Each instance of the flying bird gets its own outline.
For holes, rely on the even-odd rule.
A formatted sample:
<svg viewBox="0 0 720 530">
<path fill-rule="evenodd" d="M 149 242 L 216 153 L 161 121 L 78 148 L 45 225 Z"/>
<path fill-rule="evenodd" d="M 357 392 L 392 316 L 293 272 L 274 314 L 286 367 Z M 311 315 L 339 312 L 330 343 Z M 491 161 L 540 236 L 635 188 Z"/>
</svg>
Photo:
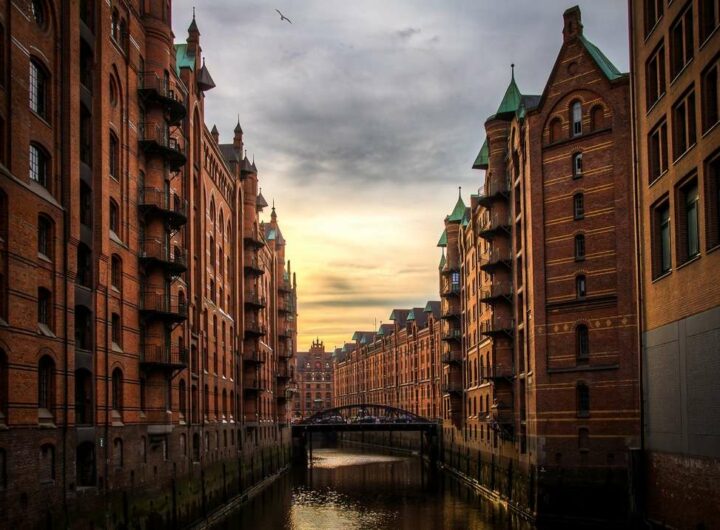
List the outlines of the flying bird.
<svg viewBox="0 0 720 530">
<path fill-rule="evenodd" d="M 288 18 L 283 15 L 277 8 L 276 11 L 280 16 L 281 17 L 281 21 L 286 21 L 291 24 L 292 24 L 292 21 Z"/>
</svg>

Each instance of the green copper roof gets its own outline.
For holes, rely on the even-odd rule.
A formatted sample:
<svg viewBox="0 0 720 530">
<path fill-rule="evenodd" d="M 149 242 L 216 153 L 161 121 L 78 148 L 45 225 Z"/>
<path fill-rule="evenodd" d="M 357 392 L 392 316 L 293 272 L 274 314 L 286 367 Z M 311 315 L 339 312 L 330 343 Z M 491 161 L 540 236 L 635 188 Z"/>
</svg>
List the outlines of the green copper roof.
<svg viewBox="0 0 720 530">
<path fill-rule="evenodd" d="M 489 148 L 487 138 L 486 138 L 476 159 L 473 165 L 473 169 L 486 169 L 488 165 L 489 161 Z"/>
<path fill-rule="evenodd" d="M 460 195 L 453 210 L 448 219 L 449 222 L 461 222 L 465 214 L 466 207 Z"/>
<path fill-rule="evenodd" d="M 515 112 L 519 107 L 521 100 L 521 94 L 516 84 L 513 73 L 511 81 L 507 89 L 496 114 L 501 114 L 509 112 Z"/>
<path fill-rule="evenodd" d="M 437 244 L 438 247 L 446 247 L 447 245 L 447 234 L 446 230 L 444 230 Z"/>
<path fill-rule="evenodd" d="M 179 74 L 180 68 L 189 68 L 194 71 L 195 63 L 195 58 L 193 55 L 189 55 L 187 51 L 187 44 L 175 44 L 176 58 L 176 67 Z"/>
<path fill-rule="evenodd" d="M 414 309 L 411 309 L 407 317 L 407 321 L 414 321 L 416 317 L 415 318 L 415 314 Z"/>
<path fill-rule="evenodd" d="M 463 217 L 462 224 L 463 227 L 465 227 L 469 224 L 470 218 L 470 209 L 468 208 L 466 208 L 465 213 Z"/>
<path fill-rule="evenodd" d="M 442 270 L 445 265 L 446 261 L 446 259 L 444 254 L 443 252 L 439 265 L 438 269 Z"/>
<path fill-rule="evenodd" d="M 579 38 L 594 60 L 609 80 L 615 80 L 623 76 L 623 75 L 603 53 L 598 47 L 593 44 L 582 35 Z"/>
</svg>

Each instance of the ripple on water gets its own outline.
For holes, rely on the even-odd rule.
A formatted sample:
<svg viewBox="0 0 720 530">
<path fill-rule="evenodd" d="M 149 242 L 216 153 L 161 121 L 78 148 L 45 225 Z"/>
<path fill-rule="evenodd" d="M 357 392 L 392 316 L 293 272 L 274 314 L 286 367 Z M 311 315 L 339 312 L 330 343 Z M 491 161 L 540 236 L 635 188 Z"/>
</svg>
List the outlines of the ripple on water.
<svg viewBox="0 0 720 530">
<path fill-rule="evenodd" d="M 384 528 L 389 526 L 397 517 L 397 513 L 370 509 L 347 496 L 329 488 L 321 490 L 298 488 L 293 494 L 291 513 L 289 515 L 289 527 L 293 530 L 344 530 Z"/>
</svg>

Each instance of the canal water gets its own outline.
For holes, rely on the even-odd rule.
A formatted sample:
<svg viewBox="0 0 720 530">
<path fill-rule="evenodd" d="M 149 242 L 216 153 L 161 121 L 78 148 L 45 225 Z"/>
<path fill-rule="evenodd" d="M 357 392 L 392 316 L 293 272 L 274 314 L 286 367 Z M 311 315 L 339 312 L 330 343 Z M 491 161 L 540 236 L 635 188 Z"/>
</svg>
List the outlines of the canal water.
<svg viewBox="0 0 720 530">
<path fill-rule="evenodd" d="M 213 529 L 306 530 L 488 530 L 492 529 L 531 530 L 532 526 L 482 498 L 457 480 L 438 472 L 430 473 L 417 457 L 394 456 L 386 454 L 349 449 L 315 449 L 312 469 L 295 469 L 285 474 Z"/>
</svg>

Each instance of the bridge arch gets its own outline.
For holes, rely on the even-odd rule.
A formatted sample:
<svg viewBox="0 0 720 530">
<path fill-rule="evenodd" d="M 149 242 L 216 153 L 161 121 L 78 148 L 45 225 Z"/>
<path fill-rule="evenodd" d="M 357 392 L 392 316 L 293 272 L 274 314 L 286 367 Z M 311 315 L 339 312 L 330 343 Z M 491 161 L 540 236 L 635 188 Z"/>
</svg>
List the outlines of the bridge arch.
<svg viewBox="0 0 720 530">
<path fill-rule="evenodd" d="M 296 424 L 301 425 L 342 424 L 428 424 L 434 423 L 428 419 L 406 410 L 386 405 L 378 404 L 361 403 L 341 406 L 323 410 Z"/>
</svg>

